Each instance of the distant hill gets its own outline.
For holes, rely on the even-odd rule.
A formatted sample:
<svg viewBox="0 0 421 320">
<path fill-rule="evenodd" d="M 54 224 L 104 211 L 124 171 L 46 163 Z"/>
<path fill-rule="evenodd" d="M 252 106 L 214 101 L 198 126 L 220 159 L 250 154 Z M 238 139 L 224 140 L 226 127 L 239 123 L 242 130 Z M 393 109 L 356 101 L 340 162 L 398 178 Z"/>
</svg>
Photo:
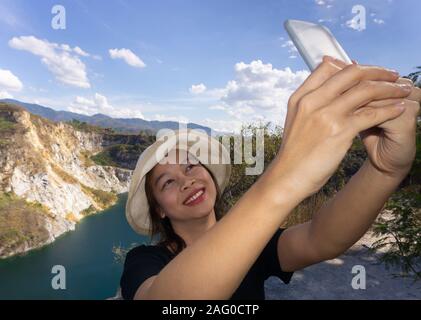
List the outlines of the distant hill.
<svg viewBox="0 0 421 320">
<path fill-rule="evenodd" d="M 155 133 L 161 129 L 167 128 L 175 130 L 179 128 L 179 123 L 174 121 L 149 121 L 137 118 L 113 118 L 103 114 L 97 114 L 90 116 L 80 114 L 66 111 L 57 111 L 51 108 L 50 108 L 36 104 L 27 103 L 12 99 L 2 99 L 0 102 L 12 103 L 21 106 L 31 113 L 48 119 L 57 122 L 61 121 L 66 122 L 76 120 L 105 128 L 111 128 L 119 132 L 134 133 L 139 133 L 140 130 L 148 131 Z M 192 123 L 188 123 L 187 126 L 189 128 L 205 130 L 210 136 L 211 132 L 211 128 Z"/>
</svg>

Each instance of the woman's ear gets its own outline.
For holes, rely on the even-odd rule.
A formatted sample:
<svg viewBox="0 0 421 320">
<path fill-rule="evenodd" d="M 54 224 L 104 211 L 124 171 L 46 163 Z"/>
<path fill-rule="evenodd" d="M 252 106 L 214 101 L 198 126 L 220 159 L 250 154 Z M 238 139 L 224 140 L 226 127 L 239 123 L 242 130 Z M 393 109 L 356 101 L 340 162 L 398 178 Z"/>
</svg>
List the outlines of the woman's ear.
<svg viewBox="0 0 421 320">
<path fill-rule="evenodd" d="M 162 218 L 160 219 L 164 219 L 166 215 L 164 211 L 159 207 L 158 210 L 159 216 Z"/>
</svg>

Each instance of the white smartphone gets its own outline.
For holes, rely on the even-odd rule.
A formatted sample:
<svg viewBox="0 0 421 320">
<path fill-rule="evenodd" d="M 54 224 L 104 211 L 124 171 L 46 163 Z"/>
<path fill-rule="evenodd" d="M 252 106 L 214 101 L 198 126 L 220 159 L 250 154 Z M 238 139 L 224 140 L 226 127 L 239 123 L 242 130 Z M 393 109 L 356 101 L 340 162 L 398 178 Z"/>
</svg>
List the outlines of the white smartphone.
<svg viewBox="0 0 421 320">
<path fill-rule="evenodd" d="M 348 64 L 352 64 L 352 61 L 327 27 L 322 25 L 300 20 L 286 20 L 284 26 L 289 36 L 311 71 L 313 71 L 322 61 L 323 55 L 328 55 L 343 61 Z"/>
</svg>

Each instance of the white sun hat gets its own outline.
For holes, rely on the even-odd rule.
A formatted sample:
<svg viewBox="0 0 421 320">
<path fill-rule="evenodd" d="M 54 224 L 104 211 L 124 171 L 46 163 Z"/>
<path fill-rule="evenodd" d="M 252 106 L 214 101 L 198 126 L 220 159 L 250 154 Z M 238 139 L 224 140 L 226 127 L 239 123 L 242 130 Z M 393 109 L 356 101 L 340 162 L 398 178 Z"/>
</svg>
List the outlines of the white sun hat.
<svg viewBox="0 0 421 320">
<path fill-rule="evenodd" d="M 230 155 L 227 149 L 217 139 L 212 137 L 202 130 L 186 128 L 185 129 L 173 130 L 168 129 L 160 130 L 156 141 L 141 153 L 135 169 L 133 173 L 126 205 L 126 217 L 131 227 L 138 233 L 145 235 L 151 235 L 151 223 L 149 213 L 149 205 L 146 197 L 145 188 L 145 176 L 155 165 L 164 161 L 169 161 L 168 153 L 173 149 L 185 150 L 191 154 L 212 172 L 219 187 L 221 194 L 228 184 L 231 171 L 230 159 Z"/>
</svg>

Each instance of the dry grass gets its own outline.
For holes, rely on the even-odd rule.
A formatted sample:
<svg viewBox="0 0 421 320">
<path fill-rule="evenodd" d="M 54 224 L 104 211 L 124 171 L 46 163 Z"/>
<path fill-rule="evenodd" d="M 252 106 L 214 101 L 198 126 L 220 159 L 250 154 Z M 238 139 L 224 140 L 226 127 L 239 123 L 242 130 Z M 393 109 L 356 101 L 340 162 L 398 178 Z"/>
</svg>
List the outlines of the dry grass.
<svg viewBox="0 0 421 320">
<path fill-rule="evenodd" d="M 51 164 L 51 167 L 54 172 L 65 182 L 71 184 L 78 184 L 79 182 L 78 180 L 66 172 L 56 165 L 55 164 Z"/>
<path fill-rule="evenodd" d="M 286 221 L 283 225 L 283 227 L 290 227 L 299 224 L 304 223 L 311 220 L 314 214 L 325 204 L 328 199 L 323 192 L 319 192 L 311 196 L 306 199 L 297 206 L 288 217 Z"/>
<path fill-rule="evenodd" d="M 75 215 L 74 213 L 70 212 L 68 214 L 67 212 L 65 219 L 66 217 L 66 220 L 74 222 L 78 222 L 78 220 Z"/>
<path fill-rule="evenodd" d="M 75 178 L 60 168 L 56 165 L 52 164 L 51 166 L 54 172 L 65 182 L 71 184 L 79 184 L 83 192 L 94 200 L 96 205 L 99 208 L 95 208 L 95 206 L 91 206 L 81 212 L 84 216 L 94 213 L 98 209 L 104 209 L 114 204 L 117 200 L 117 195 L 114 193 L 100 190 L 89 187 L 81 183 Z"/>
<path fill-rule="evenodd" d="M 95 213 L 97 211 L 93 205 L 91 205 L 86 209 L 84 209 L 81 213 L 81 215 L 85 217 Z"/>
<path fill-rule="evenodd" d="M 91 160 L 91 153 L 88 151 L 81 151 L 80 154 L 80 158 L 84 167 L 89 167 L 95 165 L 95 162 Z"/>
<path fill-rule="evenodd" d="M 112 192 L 108 192 L 96 189 L 91 188 L 85 185 L 81 184 L 81 185 L 83 192 L 93 198 L 96 203 L 99 207 L 99 209 L 104 209 L 112 205 L 116 202 L 118 198 L 116 194 Z M 91 212 L 93 211 L 88 208 L 83 211 L 88 210 L 84 213 L 93 213 Z"/>
<path fill-rule="evenodd" d="M 52 215 L 47 208 L 38 203 L 31 203 L 10 193 L 0 193 L 0 244 L 3 254 L 12 252 L 26 243 L 30 245 L 36 245 L 48 239 L 49 234 L 44 225 L 45 217 L 52 217 Z"/>
<path fill-rule="evenodd" d="M 6 119 L 2 117 L 0 117 L 0 133 L 4 131 L 9 131 L 14 128 L 14 126 L 17 124 L 13 122 Z"/>
<path fill-rule="evenodd" d="M 21 112 L 26 110 L 22 107 L 14 104 L 4 102 L 0 102 L 0 112 Z"/>
</svg>

